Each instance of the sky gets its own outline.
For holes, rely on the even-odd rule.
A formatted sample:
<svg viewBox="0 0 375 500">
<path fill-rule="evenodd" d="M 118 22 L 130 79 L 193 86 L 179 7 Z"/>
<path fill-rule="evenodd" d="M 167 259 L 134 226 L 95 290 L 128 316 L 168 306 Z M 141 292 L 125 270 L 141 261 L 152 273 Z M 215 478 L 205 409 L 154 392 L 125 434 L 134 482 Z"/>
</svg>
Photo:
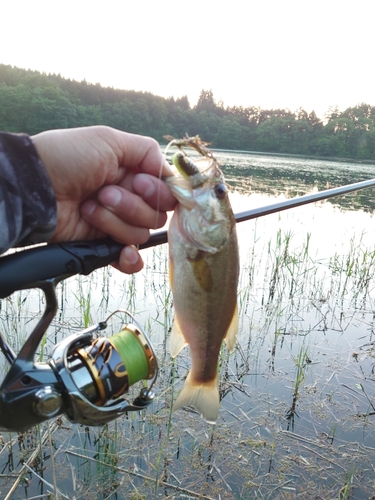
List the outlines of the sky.
<svg viewBox="0 0 375 500">
<path fill-rule="evenodd" d="M 117 88 L 151 92 L 164 97 L 188 95 L 191 106 L 195 105 L 202 89 L 212 90 L 216 102 L 222 101 L 225 106 L 259 106 L 264 109 L 287 108 L 293 111 L 301 107 L 310 113 L 313 109 L 321 119 L 331 106 L 338 106 L 339 110 L 364 102 L 375 105 L 375 74 L 373 28 L 375 0 L 233 0 L 229 1 L 209 0 L 104 0 L 0 0 L 0 63 L 48 73 L 59 73 L 64 77 Z"/>
</svg>

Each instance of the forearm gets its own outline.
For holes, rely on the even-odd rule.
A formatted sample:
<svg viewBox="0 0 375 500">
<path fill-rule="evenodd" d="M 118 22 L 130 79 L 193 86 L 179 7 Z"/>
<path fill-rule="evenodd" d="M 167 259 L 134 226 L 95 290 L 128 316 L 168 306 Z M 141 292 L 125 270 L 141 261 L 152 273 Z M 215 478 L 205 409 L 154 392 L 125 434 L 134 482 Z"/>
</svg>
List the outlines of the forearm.
<svg viewBox="0 0 375 500">
<path fill-rule="evenodd" d="M 55 198 L 53 189 L 44 167 L 30 138 L 26 135 L 0 133 L 0 254 L 12 247 L 29 245 L 49 241 L 56 227 L 57 215 Z"/>
</svg>

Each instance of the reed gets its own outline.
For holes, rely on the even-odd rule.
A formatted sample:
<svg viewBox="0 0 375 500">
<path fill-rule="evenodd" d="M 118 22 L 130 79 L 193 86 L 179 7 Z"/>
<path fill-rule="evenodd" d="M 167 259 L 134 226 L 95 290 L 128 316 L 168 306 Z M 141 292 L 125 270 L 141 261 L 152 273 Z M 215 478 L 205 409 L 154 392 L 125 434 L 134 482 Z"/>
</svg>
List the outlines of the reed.
<svg viewBox="0 0 375 500">
<path fill-rule="evenodd" d="M 354 470 L 352 469 L 348 475 L 347 473 L 347 476 L 344 487 L 340 490 L 339 495 L 339 500 L 345 500 L 349 498 L 350 498 L 353 487 L 354 474 Z"/>
<path fill-rule="evenodd" d="M 295 375 L 291 406 L 286 413 L 286 419 L 288 423 L 287 430 L 294 430 L 294 425 L 295 417 L 297 414 L 297 404 L 300 393 L 301 387 L 305 380 L 306 376 L 306 369 L 308 365 L 311 361 L 308 354 L 308 348 L 303 344 L 300 348 L 296 357 L 292 357 L 295 365 Z"/>
</svg>

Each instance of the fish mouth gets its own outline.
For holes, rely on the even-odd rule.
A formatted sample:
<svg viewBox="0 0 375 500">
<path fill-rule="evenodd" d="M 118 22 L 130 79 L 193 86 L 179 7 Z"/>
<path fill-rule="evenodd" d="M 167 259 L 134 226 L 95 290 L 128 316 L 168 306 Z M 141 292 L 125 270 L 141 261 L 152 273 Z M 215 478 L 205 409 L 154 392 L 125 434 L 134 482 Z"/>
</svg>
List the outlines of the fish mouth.
<svg viewBox="0 0 375 500">
<path fill-rule="evenodd" d="M 202 141 L 199 136 L 189 137 L 186 135 L 184 139 L 176 139 L 170 136 L 164 136 L 170 141 L 165 150 L 164 154 L 166 155 L 170 148 L 175 147 L 179 150 L 174 154 L 170 165 L 173 175 L 163 178 L 179 202 L 190 209 L 192 205 L 193 193 L 195 189 L 205 188 L 209 184 L 208 189 L 211 189 L 211 183 L 223 180 L 223 175 L 218 163 L 210 151 L 206 147 L 209 143 Z M 188 156 L 183 148 L 189 148 L 199 154 L 198 158 Z"/>
<path fill-rule="evenodd" d="M 199 196 L 199 192 L 212 189 L 219 183 L 224 181 L 223 175 L 217 163 L 211 158 L 199 158 L 194 162 L 194 166 L 197 170 L 190 166 L 190 173 L 192 174 L 187 175 L 183 173 L 178 169 L 172 165 L 173 175 L 163 178 L 164 182 L 168 185 L 176 199 L 184 206 L 190 209 L 194 207 L 196 197 Z"/>
</svg>

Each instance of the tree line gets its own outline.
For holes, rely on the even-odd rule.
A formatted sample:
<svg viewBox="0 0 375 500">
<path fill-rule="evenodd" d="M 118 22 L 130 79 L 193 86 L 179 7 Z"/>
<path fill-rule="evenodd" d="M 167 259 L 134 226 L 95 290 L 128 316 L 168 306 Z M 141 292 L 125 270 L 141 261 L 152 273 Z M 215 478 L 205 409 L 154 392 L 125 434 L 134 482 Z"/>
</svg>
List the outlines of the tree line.
<svg viewBox="0 0 375 500">
<path fill-rule="evenodd" d="M 67 79 L 55 74 L 47 74 L 0 64 L 0 130 L 33 134 L 49 129 L 103 124 L 134 133 L 152 136 L 161 143 L 165 143 L 164 135 L 179 137 L 198 134 L 215 148 L 289 154 L 375 160 L 375 106 L 363 103 L 342 111 L 337 108 L 329 108 L 323 122 L 314 112 L 308 113 L 301 108 L 294 112 L 287 109 L 277 109 L 265 110 L 258 107 L 226 106 L 221 102 L 216 102 L 212 90 L 202 90 L 197 104 L 192 108 L 187 96 L 164 98 L 151 93 L 117 89 Z"/>
</svg>

